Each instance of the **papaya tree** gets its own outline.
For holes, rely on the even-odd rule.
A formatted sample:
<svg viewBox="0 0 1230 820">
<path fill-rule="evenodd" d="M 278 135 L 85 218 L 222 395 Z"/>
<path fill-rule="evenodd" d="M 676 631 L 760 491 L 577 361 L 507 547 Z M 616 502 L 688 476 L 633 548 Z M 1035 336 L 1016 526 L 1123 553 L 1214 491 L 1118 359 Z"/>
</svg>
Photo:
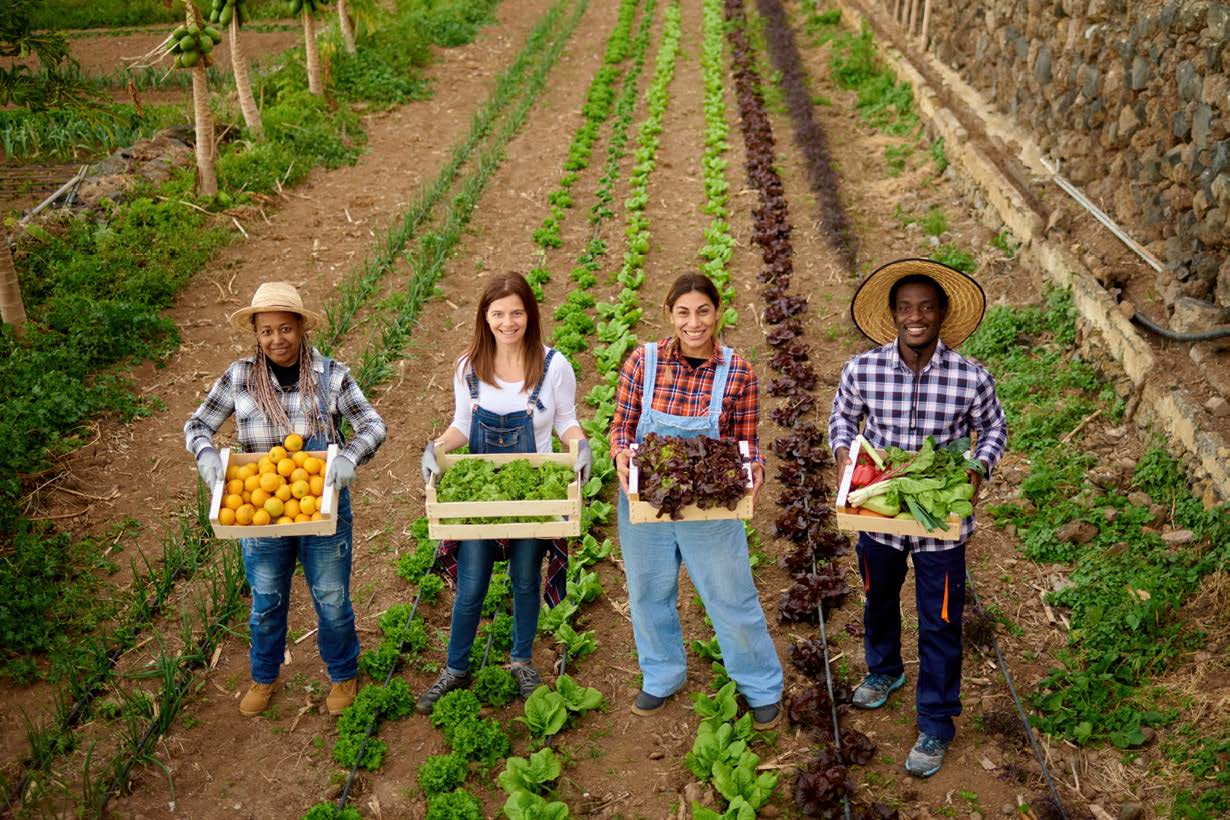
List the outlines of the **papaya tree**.
<svg viewBox="0 0 1230 820">
<path fill-rule="evenodd" d="M 242 0 L 212 0 L 212 6 L 208 21 L 213 26 L 228 31 L 233 73 L 240 108 L 249 132 L 258 139 L 263 137 L 263 126 L 251 87 L 248 62 L 241 46 L 240 29 L 243 21 L 244 9 Z"/>
<path fill-rule="evenodd" d="M 221 41 L 222 35 L 216 28 L 206 25 L 191 0 L 185 0 L 185 24 L 175 29 L 163 44 L 167 53 L 173 56 L 175 66 L 191 72 L 192 78 L 197 169 L 198 173 L 198 192 L 205 196 L 214 196 L 218 193 L 214 152 L 214 121 L 210 107 L 207 69 L 211 62 L 211 53 L 215 45 Z"/>
<path fill-rule="evenodd" d="M 323 96 L 323 86 L 321 64 L 317 44 L 315 29 L 315 15 L 318 10 L 328 5 L 328 0 L 291 0 L 291 13 L 302 18 L 305 46 L 305 58 L 309 90 L 313 95 Z"/>
<path fill-rule="evenodd" d="M 337 0 L 337 6 L 339 18 L 339 27 L 346 52 L 352 55 L 356 53 L 355 35 L 354 24 L 349 12 L 348 5 L 348 0 Z"/>
</svg>

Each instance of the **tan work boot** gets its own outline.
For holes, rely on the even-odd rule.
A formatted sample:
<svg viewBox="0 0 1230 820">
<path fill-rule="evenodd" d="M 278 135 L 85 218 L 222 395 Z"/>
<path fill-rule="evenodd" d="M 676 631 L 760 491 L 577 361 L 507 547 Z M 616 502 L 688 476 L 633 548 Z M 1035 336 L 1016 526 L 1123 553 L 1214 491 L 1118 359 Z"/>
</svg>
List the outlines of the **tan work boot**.
<svg viewBox="0 0 1230 820">
<path fill-rule="evenodd" d="M 339 716 L 345 708 L 351 705 L 355 699 L 357 690 L 357 677 L 346 681 L 334 683 L 326 699 L 326 705 L 330 715 Z"/>
<path fill-rule="evenodd" d="M 280 683 L 280 679 L 270 684 L 264 684 L 252 682 L 247 692 L 241 700 L 239 708 L 242 715 L 249 717 L 257 716 L 265 711 L 274 692 Z"/>
</svg>

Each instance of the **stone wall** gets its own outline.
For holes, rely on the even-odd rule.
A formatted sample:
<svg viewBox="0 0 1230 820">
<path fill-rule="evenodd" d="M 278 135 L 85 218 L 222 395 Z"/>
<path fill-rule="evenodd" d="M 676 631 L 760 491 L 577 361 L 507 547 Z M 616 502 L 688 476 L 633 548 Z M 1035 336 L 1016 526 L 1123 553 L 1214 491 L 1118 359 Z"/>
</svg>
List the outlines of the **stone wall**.
<svg viewBox="0 0 1230 820">
<path fill-rule="evenodd" d="M 1157 288 L 1172 306 L 1181 296 L 1230 308 L 1230 2 L 1185 0 L 932 0 L 931 40 L 934 53 L 1035 136 L 1047 155 L 1061 162 L 1061 171 L 1169 266 Z"/>
</svg>

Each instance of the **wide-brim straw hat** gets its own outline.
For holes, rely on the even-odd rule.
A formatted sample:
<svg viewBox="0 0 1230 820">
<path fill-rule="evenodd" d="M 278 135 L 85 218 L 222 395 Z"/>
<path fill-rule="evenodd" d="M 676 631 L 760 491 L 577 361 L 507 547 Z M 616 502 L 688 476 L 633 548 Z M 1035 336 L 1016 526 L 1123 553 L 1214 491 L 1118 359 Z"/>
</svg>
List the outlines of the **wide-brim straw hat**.
<svg viewBox="0 0 1230 820">
<path fill-rule="evenodd" d="M 260 285 L 254 295 L 250 306 L 238 310 L 229 316 L 229 323 L 239 331 L 252 331 L 251 318 L 258 313 L 271 312 L 290 312 L 298 314 L 303 320 L 305 330 L 310 330 L 320 325 L 324 319 L 320 314 L 305 308 L 298 290 L 289 282 L 267 282 Z"/>
<path fill-rule="evenodd" d="M 918 258 L 908 258 L 887 263 L 867 276 L 856 291 L 851 304 L 852 320 L 862 333 L 882 346 L 897 338 L 898 332 L 888 301 L 890 291 L 894 284 L 906 276 L 920 274 L 931 278 L 943 288 L 948 298 L 948 310 L 939 336 L 948 347 L 956 347 L 968 338 L 981 323 L 986 307 L 986 296 L 978 282 L 965 273 L 933 260 Z"/>
</svg>

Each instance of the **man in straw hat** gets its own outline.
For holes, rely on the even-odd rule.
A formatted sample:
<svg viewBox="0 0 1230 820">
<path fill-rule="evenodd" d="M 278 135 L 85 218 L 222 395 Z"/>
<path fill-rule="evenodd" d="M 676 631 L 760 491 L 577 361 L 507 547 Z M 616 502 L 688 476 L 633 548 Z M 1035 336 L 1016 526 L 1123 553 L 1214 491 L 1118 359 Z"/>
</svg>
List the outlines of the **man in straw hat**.
<svg viewBox="0 0 1230 820">
<path fill-rule="evenodd" d="M 352 524 L 348 486 L 355 477 L 355 467 L 369 459 L 386 438 L 386 427 L 345 366 L 326 357 L 309 344 L 307 333 L 321 322 L 320 314 L 304 308 L 299 292 L 287 282 L 262 283 L 248 306 L 228 317 L 235 330 L 255 336 L 255 353 L 231 364 L 184 426 L 186 446 L 196 459 L 200 476 L 210 488 L 223 478 L 222 464 L 212 438 L 227 418 L 235 415 L 237 440 L 244 452 L 268 451 L 294 433 L 303 439 L 303 450 L 324 450 L 333 442 L 341 448 L 324 478 L 326 489 L 335 485 L 340 489 L 336 511 L 337 527 L 334 535 L 240 539 L 245 569 L 253 597 L 249 621 L 251 686 L 240 703 L 240 713 L 251 717 L 265 710 L 276 687 L 285 652 L 290 588 L 297 560 L 301 565 L 318 617 L 317 644 L 333 685 L 325 701 L 330 714 L 337 715 L 355 699 L 359 648 L 350 596 Z M 337 428 L 339 417 L 346 418 L 355 433 L 347 443 Z"/>
<path fill-rule="evenodd" d="M 853 457 L 849 449 L 863 424 L 862 435 L 876 448 L 894 446 L 914 453 L 930 435 L 939 445 L 978 433 L 974 454 L 984 473 L 970 472 L 976 498 L 983 475 L 991 473 L 1008 441 L 1005 420 L 990 373 L 953 350 L 977 328 L 985 310 L 985 295 L 975 279 L 942 264 L 925 259 L 904 259 L 884 265 L 866 278 L 854 295 L 851 311 L 855 326 L 880 346 L 850 359 L 843 370 L 828 426 L 839 476 Z M 919 669 L 915 696 L 919 737 L 904 766 L 914 776 L 927 777 L 938 771 L 955 731 L 953 717 L 961 713 L 962 616 L 965 587 L 965 544 L 975 527 L 972 514 L 962 522 L 959 541 L 860 532 L 857 551 L 865 594 L 865 654 L 869 673 L 853 694 L 856 707 L 878 709 L 905 680 L 901 649 L 900 590 L 906 575 L 908 554 L 913 556 L 918 617 Z"/>
</svg>

